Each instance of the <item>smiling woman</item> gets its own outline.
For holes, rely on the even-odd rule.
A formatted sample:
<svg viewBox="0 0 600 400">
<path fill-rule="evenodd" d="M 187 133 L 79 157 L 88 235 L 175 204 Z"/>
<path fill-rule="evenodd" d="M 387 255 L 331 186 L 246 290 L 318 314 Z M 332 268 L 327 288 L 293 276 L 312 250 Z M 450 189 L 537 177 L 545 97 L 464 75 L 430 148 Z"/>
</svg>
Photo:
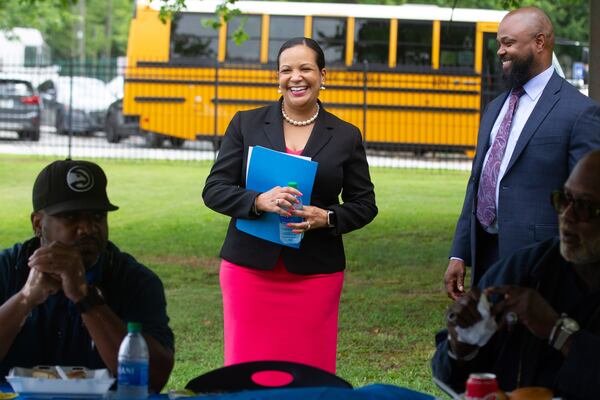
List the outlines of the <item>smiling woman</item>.
<svg viewBox="0 0 600 400">
<path fill-rule="evenodd" d="M 227 129 L 219 155 L 207 179 L 203 194 L 206 205 L 216 211 L 232 217 L 221 253 L 222 258 L 220 276 L 224 310 L 225 365 L 264 360 L 292 361 L 316 366 L 335 374 L 337 337 L 338 309 L 344 276 L 345 258 L 341 235 L 367 225 L 378 214 L 360 130 L 330 114 L 318 99 L 326 75 L 324 54 L 317 42 L 311 39 L 299 37 L 287 41 L 280 48 L 277 59 L 280 100 L 269 106 L 236 114 Z M 305 205 L 300 209 L 294 209 L 303 188 L 275 186 L 262 194 L 246 188 L 246 166 L 250 146 L 260 146 L 309 158 L 318 163 L 311 199 L 303 199 Z M 302 220 L 286 224 L 293 234 L 303 235 L 299 249 L 284 246 L 249 235 L 236 229 L 236 219 L 261 219 L 263 213 L 275 213 L 281 216 L 296 216 Z"/>
</svg>

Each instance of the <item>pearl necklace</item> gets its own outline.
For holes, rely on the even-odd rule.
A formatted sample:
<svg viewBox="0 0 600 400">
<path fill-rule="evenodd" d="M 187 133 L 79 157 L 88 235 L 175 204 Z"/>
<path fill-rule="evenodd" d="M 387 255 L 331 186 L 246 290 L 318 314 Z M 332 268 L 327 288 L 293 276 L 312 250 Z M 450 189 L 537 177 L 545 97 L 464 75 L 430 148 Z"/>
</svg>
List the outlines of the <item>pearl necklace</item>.
<svg viewBox="0 0 600 400">
<path fill-rule="evenodd" d="M 297 126 L 304 126 L 312 124 L 316 119 L 318 116 L 320 109 L 318 102 L 316 105 L 317 107 L 315 114 L 312 117 L 307 120 L 303 121 L 297 121 L 290 118 L 286 113 L 284 109 L 283 102 L 282 105 L 281 109 L 282 115 L 285 121 L 292 125 Z"/>
</svg>

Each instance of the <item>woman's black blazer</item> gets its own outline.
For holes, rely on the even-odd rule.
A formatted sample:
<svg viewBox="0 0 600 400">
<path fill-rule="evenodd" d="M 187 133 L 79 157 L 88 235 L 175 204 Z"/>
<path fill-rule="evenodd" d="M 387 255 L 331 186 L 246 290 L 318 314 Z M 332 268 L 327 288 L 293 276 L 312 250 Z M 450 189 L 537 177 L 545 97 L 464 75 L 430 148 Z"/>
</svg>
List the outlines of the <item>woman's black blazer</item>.
<svg viewBox="0 0 600 400">
<path fill-rule="evenodd" d="M 322 107 L 310 137 L 302 154 L 319 163 L 309 205 L 336 211 L 337 222 L 335 228 L 314 229 L 306 232 L 299 249 L 292 248 L 261 239 L 238 230 L 235 224 L 237 218 L 257 219 L 252 210 L 255 198 L 260 193 L 245 188 L 245 181 L 248 151 L 249 146 L 261 146 L 286 152 L 280 102 L 262 108 L 236 113 L 227 129 L 216 161 L 207 179 L 203 192 L 203 200 L 209 208 L 232 217 L 220 255 L 226 260 L 236 264 L 258 269 L 272 269 L 281 255 L 287 270 L 299 274 L 333 273 L 345 269 L 345 257 L 341 234 L 360 228 L 369 223 L 377 214 L 374 190 L 359 129 L 329 113 Z"/>
</svg>

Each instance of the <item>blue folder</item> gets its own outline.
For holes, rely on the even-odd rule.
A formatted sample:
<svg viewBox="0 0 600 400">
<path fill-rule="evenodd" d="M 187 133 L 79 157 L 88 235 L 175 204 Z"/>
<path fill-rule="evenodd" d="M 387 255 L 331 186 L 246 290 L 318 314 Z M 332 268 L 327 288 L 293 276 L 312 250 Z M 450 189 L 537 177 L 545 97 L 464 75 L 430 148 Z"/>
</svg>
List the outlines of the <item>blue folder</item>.
<svg viewBox="0 0 600 400">
<path fill-rule="evenodd" d="M 308 204 L 310 200 L 318 163 L 304 158 L 258 146 L 250 147 L 248 161 L 246 183 L 246 188 L 261 192 L 265 192 L 276 186 L 287 186 L 288 182 L 293 181 L 298 182 L 298 190 L 303 194 L 302 199 L 304 204 Z M 283 244 L 279 238 L 279 214 L 267 212 L 262 214 L 260 218 L 252 220 L 246 219 L 237 219 L 236 226 L 241 231 L 266 240 L 291 247 L 299 248 L 301 244 Z"/>
</svg>

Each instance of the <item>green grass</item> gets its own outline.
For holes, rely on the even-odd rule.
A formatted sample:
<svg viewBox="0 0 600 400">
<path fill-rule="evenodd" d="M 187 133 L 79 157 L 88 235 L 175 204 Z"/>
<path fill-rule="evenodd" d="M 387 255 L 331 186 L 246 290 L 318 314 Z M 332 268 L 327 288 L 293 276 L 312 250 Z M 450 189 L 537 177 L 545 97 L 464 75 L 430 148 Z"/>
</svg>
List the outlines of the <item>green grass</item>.
<svg viewBox="0 0 600 400">
<path fill-rule="evenodd" d="M 448 303 L 443 290 L 442 279 L 454 226 L 462 203 L 467 174 L 460 172 L 445 172 L 374 168 L 371 175 L 375 184 L 379 214 L 373 223 L 362 229 L 345 236 L 347 267 L 340 311 L 338 359 L 338 375 L 359 386 L 371 383 L 389 383 L 437 394 L 431 380 L 429 361 L 434 349 L 432 336 L 443 324 L 443 311 Z M 182 388 L 189 379 L 222 365 L 222 313 L 218 277 L 219 252 L 229 219 L 206 208 L 201 199 L 203 184 L 210 167 L 209 163 L 143 162 L 130 161 L 99 161 L 109 177 L 110 200 L 121 208 L 110 216 L 110 238 L 119 246 L 158 273 L 165 285 L 171 324 L 176 336 L 176 364 L 167 389 Z M 4 248 L 30 237 L 31 188 L 36 175 L 49 159 L 0 156 L 0 247 Z"/>
</svg>

